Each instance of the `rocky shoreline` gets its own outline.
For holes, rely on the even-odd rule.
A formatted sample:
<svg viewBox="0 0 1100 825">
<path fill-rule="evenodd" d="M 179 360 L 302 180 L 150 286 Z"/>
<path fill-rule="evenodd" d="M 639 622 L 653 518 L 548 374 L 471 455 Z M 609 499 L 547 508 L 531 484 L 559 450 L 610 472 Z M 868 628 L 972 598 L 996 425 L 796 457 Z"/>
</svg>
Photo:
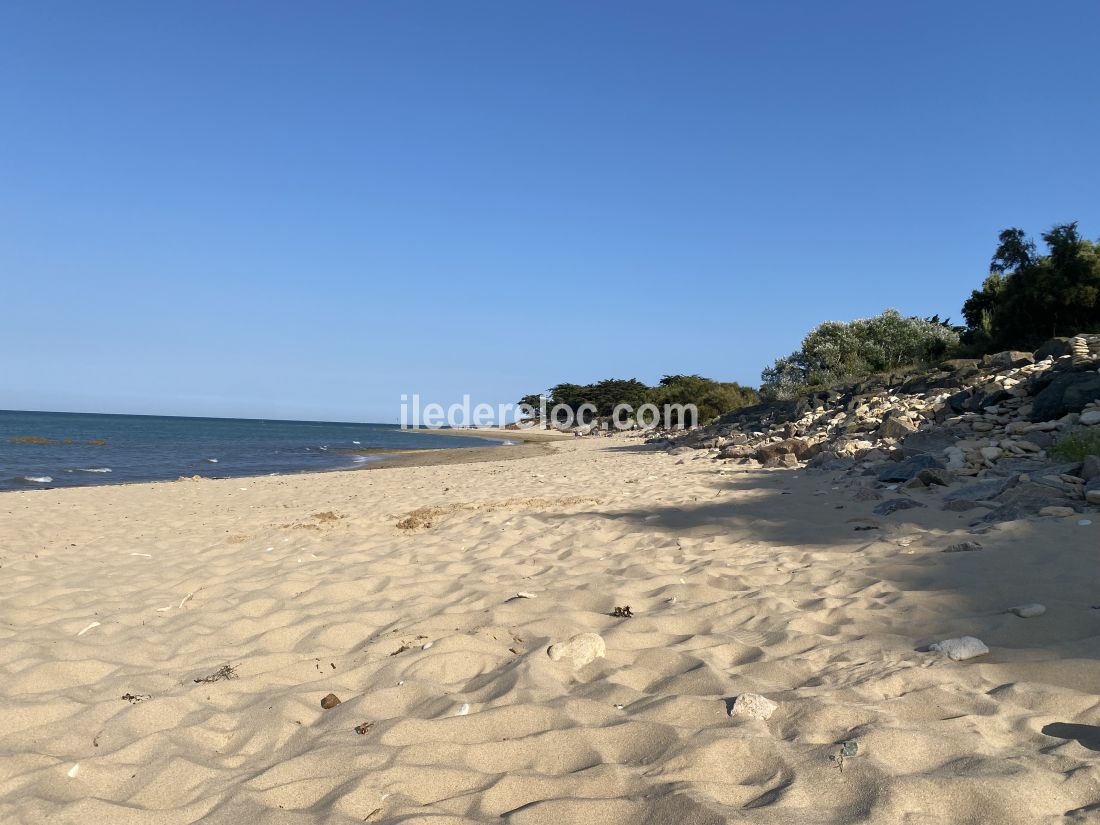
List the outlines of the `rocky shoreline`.
<svg viewBox="0 0 1100 825">
<path fill-rule="evenodd" d="M 872 376 L 858 383 L 815 392 L 799 399 L 763 403 L 728 414 L 715 423 L 680 436 L 655 438 L 655 442 L 683 459 L 710 459 L 747 468 L 776 467 L 839 470 L 873 479 L 867 495 L 887 487 L 900 495 L 886 511 L 924 505 L 910 496 L 928 488 L 952 488 L 942 497 L 942 509 L 980 512 L 978 522 L 1001 522 L 1036 516 L 1066 516 L 1100 506 L 1100 458 L 1092 454 L 1079 461 L 1058 460 L 1051 451 L 1058 439 L 1076 433 L 1100 437 L 1100 334 L 1052 339 L 1034 352 L 1005 351 L 977 359 L 946 360 L 935 368 Z"/>
</svg>

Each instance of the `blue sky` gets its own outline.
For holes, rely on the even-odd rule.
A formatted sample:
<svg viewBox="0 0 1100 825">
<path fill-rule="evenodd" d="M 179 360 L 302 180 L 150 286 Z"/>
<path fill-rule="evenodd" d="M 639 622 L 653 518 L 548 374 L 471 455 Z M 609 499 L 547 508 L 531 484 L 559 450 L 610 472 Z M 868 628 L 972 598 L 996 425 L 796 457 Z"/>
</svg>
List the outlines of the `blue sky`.
<svg viewBox="0 0 1100 825">
<path fill-rule="evenodd" d="M 493 405 L 560 382 L 692 372 L 755 385 L 762 367 L 793 349 L 814 323 L 870 315 L 892 305 L 909 314 L 952 314 L 984 275 L 999 229 L 1018 224 L 1036 236 L 1055 222 L 1078 220 L 1086 237 L 1100 237 L 1100 3 L 664 2 L 37 3 L 0 5 L 0 346 L 0 408 L 394 421 L 401 392 L 449 403 L 468 393 Z"/>
</svg>

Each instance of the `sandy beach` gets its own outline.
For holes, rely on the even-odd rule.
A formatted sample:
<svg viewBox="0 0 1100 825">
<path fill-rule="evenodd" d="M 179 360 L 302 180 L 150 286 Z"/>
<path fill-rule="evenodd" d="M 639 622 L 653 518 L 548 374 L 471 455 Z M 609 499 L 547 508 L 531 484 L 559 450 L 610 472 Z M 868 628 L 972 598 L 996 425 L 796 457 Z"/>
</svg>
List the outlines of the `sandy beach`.
<svg viewBox="0 0 1100 825">
<path fill-rule="evenodd" d="M 473 823 L 655 825 L 719 823 L 1026 823 L 1094 821 L 1100 808 L 1100 649 L 1096 559 L 1100 523 L 1082 524 L 1080 516 L 1019 521 L 971 532 L 968 514 L 940 510 L 935 489 L 913 494 L 930 505 L 877 518 L 859 488 L 869 480 L 824 471 L 744 470 L 707 459 L 684 460 L 616 438 L 550 442 L 511 460 L 262 478 L 207 480 L 0 494 L 0 821 L 7 823 L 294 823 Z M 585 633 L 600 634 L 607 653 L 585 664 L 548 656 L 547 647 Z M 966 635 L 980 637 L 990 653 L 956 662 L 925 649 L 931 642 Z M 729 712 L 737 697 L 759 693 L 778 705 L 767 720 Z M 1025 619 L 1006 611 L 1035 601 L 1046 614 Z M 967 552 L 942 552 L 967 540 L 981 545 Z"/>
</svg>

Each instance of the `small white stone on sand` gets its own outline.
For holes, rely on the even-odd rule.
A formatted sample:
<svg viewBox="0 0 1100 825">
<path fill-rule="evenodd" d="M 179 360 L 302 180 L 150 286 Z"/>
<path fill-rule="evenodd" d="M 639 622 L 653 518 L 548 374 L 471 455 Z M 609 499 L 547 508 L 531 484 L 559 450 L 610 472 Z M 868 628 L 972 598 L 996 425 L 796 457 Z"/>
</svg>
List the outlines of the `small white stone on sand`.
<svg viewBox="0 0 1100 825">
<path fill-rule="evenodd" d="M 1012 607 L 1008 611 L 1022 618 L 1030 618 L 1043 615 L 1046 611 L 1045 605 L 1036 603 L 1031 603 Z"/>
<path fill-rule="evenodd" d="M 133 552 L 128 555 L 133 556 L 149 558 L 152 558 L 151 554 L 145 553 Z"/>
<path fill-rule="evenodd" d="M 470 710 L 470 705 L 467 703 L 463 703 L 458 709 L 455 714 L 455 716 L 464 716 L 468 714 Z"/>
<path fill-rule="evenodd" d="M 520 591 L 516 593 L 514 598 L 521 599 L 533 599 L 537 597 L 536 594 L 525 591 Z"/>
<path fill-rule="evenodd" d="M 959 638 L 947 639 L 929 646 L 930 650 L 942 654 L 955 661 L 964 660 L 989 653 L 988 647 L 980 640 L 971 636 L 964 636 Z"/>
<path fill-rule="evenodd" d="M 78 637 L 82 636 L 89 631 L 96 627 L 101 626 L 101 623 L 97 621 L 91 623 L 84 628 L 76 634 Z"/>
<path fill-rule="evenodd" d="M 762 720 L 768 720 L 778 707 L 777 703 L 761 695 L 752 693 L 745 693 L 737 696 L 729 713 L 731 717 L 737 715 Z"/>
<path fill-rule="evenodd" d="M 68 778 L 74 778 L 78 775 L 79 771 L 79 763 L 73 765 L 73 766 L 67 773 Z"/>
<path fill-rule="evenodd" d="M 429 649 L 433 646 L 434 642 L 430 641 L 422 645 L 421 649 L 423 650 L 427 650 Z"/>
<path fill-rule="evenodd" d="M 583 667 L 597 658 L 604 657 L 606 652 L 606 646 L 602 637 L 594 633 L 582 633 L 573 637 L 566 642 L 561 642 L 551 645 L 547 650 L 548 656 L 554 661 L 558 661 L 564 658 L 570 658 L 575 668 Z"/>
</svg>

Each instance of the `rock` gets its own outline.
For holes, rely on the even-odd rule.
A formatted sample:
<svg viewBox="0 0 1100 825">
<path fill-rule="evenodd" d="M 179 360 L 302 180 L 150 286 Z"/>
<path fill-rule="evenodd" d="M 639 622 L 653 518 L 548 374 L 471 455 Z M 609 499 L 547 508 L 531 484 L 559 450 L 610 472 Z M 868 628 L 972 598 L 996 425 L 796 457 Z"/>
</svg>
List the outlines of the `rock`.
<svg viewBox="0 0 1100 825">
<path fill-rule="evenodd" d="M 968 552 L 981 550 L 982 546 L 979 542 L 973 541 L 966 541 L 954 544 L 953 544 L 944 549 L 943 552 L 947 553 Z"/>
<path fill-rule="evenodd" d="M 888 468 L 878 475 L 878 480 L 885 483 L 898 483 L 908 481 L 917 476 L 924 469 L 943 469 L 943 465 L 932 455 L 916 455 L 899 462 Z"/>
<path fill-rule="evenodd" d="M 1001 458 L 1004 453 L 1002 448 L 994 446 L 989 446 L 985 447 L 982 447 L 979 451 L 982 457 L 987 461 L 993 462 Z"/>
<path fill-rule="evenodd" d="M 963 512 L 983 506 L 975 501 L 964 499 L 956 499 L 943 503 L 941 510 L 946 511 Z"/>
<path fill-rule="evenodd" d="M 882 497 L 880 493 L 869 487 L 861 487 L 852 495 L 851 499 L 854 501 L 879 501 Z"/>
<path fill-rule="evenodd" d="M 1029 618 L 1041 616 L 1046 612 L 1045 606 L 1037 603 L 1031 603 L 1010 608 L 1008 612 L 1012 613 L 1021 618 Z"/>
<path fill-rule="evenodd" d="M 323 698 L 320 703 L 322 708 L 326 710 L 330 709 L 341 703 L 341 701 L 335 694 L 331 693 Z"/>
<path fill-rule="evenodd" d="M 1080 424 L 1090 426 L 1100 425 L 1100 409 L 1092 409 L 1082 412 L 1079 421 Z"/>
<path fill-rule="evenodd" d="M 1067 517 L 1075 514 L 1075 510 L 1071 507 L 1059 506 L 1044 506 L 1039 511 L 1039 515 L 1046 517 Z"/>
<path fill-rule="evenodd" d="M 1100 456 L 1090 455 L 1084 459 L 1079 475 L 1087 481 L 1091 481 L 1100 476 Z"/>
<path fill-rule="evenodd" d="M 949 486 L 955 480 L 955 476 L 948 469 L 932 468 L 927 468 L 919 472 L 917 478 L 923 483 L 928 486 L 938 485 L 939 486 Z"/>
<path fill-rule="evenodd" d="M 1089 504 L 1100 505 L 1100 489 L 1086 490 L 1085 496 L 1086 502 Z"/>
<path fill-rule="evenodd" d="M 769 719 L 778 707 L 777 703 L 761 695 L 752 693 L 745 693 L 737 696 L 730 711 L 730 716 L 746 716 L 754 719 L 765 720 Z"/>
<path fill-rule="evenodd" d="M 1003 370 L 1030 364 L 1035 361 L 1035 357 L 1030 352 L 1008 351 L 1004 351 L 995 354 L 991 354 L 984 356 L 981 362 L 981 366 L 998 370 Z"/>
<path fill-rule="evenodd" d="M 903 510 L 926 507 L 925 504 L 906 498 L 897 498 L 884 501 L 875 507 L 872 512 L 876 515 L 885 516 L 899 510 Z"/>
<path fill-rule="evenodd" d="M 890 417 L 883 421 L 876 431 L 877 438 L 887 438 L 899 440 L 916 431 L 917 428 L 911 424 L 896 417 Z"/>
<path fill-rule="evenodd" d="M 756 450 L 755 458 L 765 465 L 770 461 L 778 460 L 781 455 L 792 454 L 798 459 L 808 458 L 810 453 L 810 444 L 800 439 L 786 439 L 761 446 Z"/>
<path fill-rule="evenodd" d="M 1002 494 L 1018 483 L 1018 479 L 1015 475 L 1003 478 L 998 478 L 967 485 L 947 493 L 943 496 L 945 502 L 964 500 L 975 502 L 990 499 Z"/>
<path fill-rule="evenodd" d="M 1068 372 L 1058 376 L 1035 397 L 1032 403 L 1032 412 L 1030 418 L 1033 422 L 1041 422 L 1060 418 L 1070 412 L 1079 412 L 1089 403 L 1100 399 L 1100 375 L 1095 372 Z"/>
<path fill-rule="evenodd" d="M 599 658 L 604 657 L 606 652 L 606 646 L 602 637 L 595 633 L 583 633 L 574 636 L 566 642 L 560 642 L 552 645 L 547 649 L 547 653 L 551 660 L 558 661 L 564 658 L 570 658 L 574 668 L 580 668 Z"/>
<path fill-rule="evenodd" d="M 1072 355 L 1073 353 L 1069 338 L 1051 338 L 1038 349 L 1034 353 L 1034 360 L 1037 362 L 1042 361 L 1048 358 L 1056 358 L 1067 355 Z"/>
<path fill-rule="evenodd" d="M 688 455 L 694 453 L 694 448 L 687 446 L 677 446 L 668 450 L 668 454 L 671 456 L 675 456 Z"/>
<path fill-rule="evenodd" d="M 989 649 L 981 640 L 971 636 L 963 636 L 959 638 L 948 639 L 929 645 L 929 650 L 940 653 L 954 661 L 959 661 L 969 659 L 989 653 Z"/>
</svg>

